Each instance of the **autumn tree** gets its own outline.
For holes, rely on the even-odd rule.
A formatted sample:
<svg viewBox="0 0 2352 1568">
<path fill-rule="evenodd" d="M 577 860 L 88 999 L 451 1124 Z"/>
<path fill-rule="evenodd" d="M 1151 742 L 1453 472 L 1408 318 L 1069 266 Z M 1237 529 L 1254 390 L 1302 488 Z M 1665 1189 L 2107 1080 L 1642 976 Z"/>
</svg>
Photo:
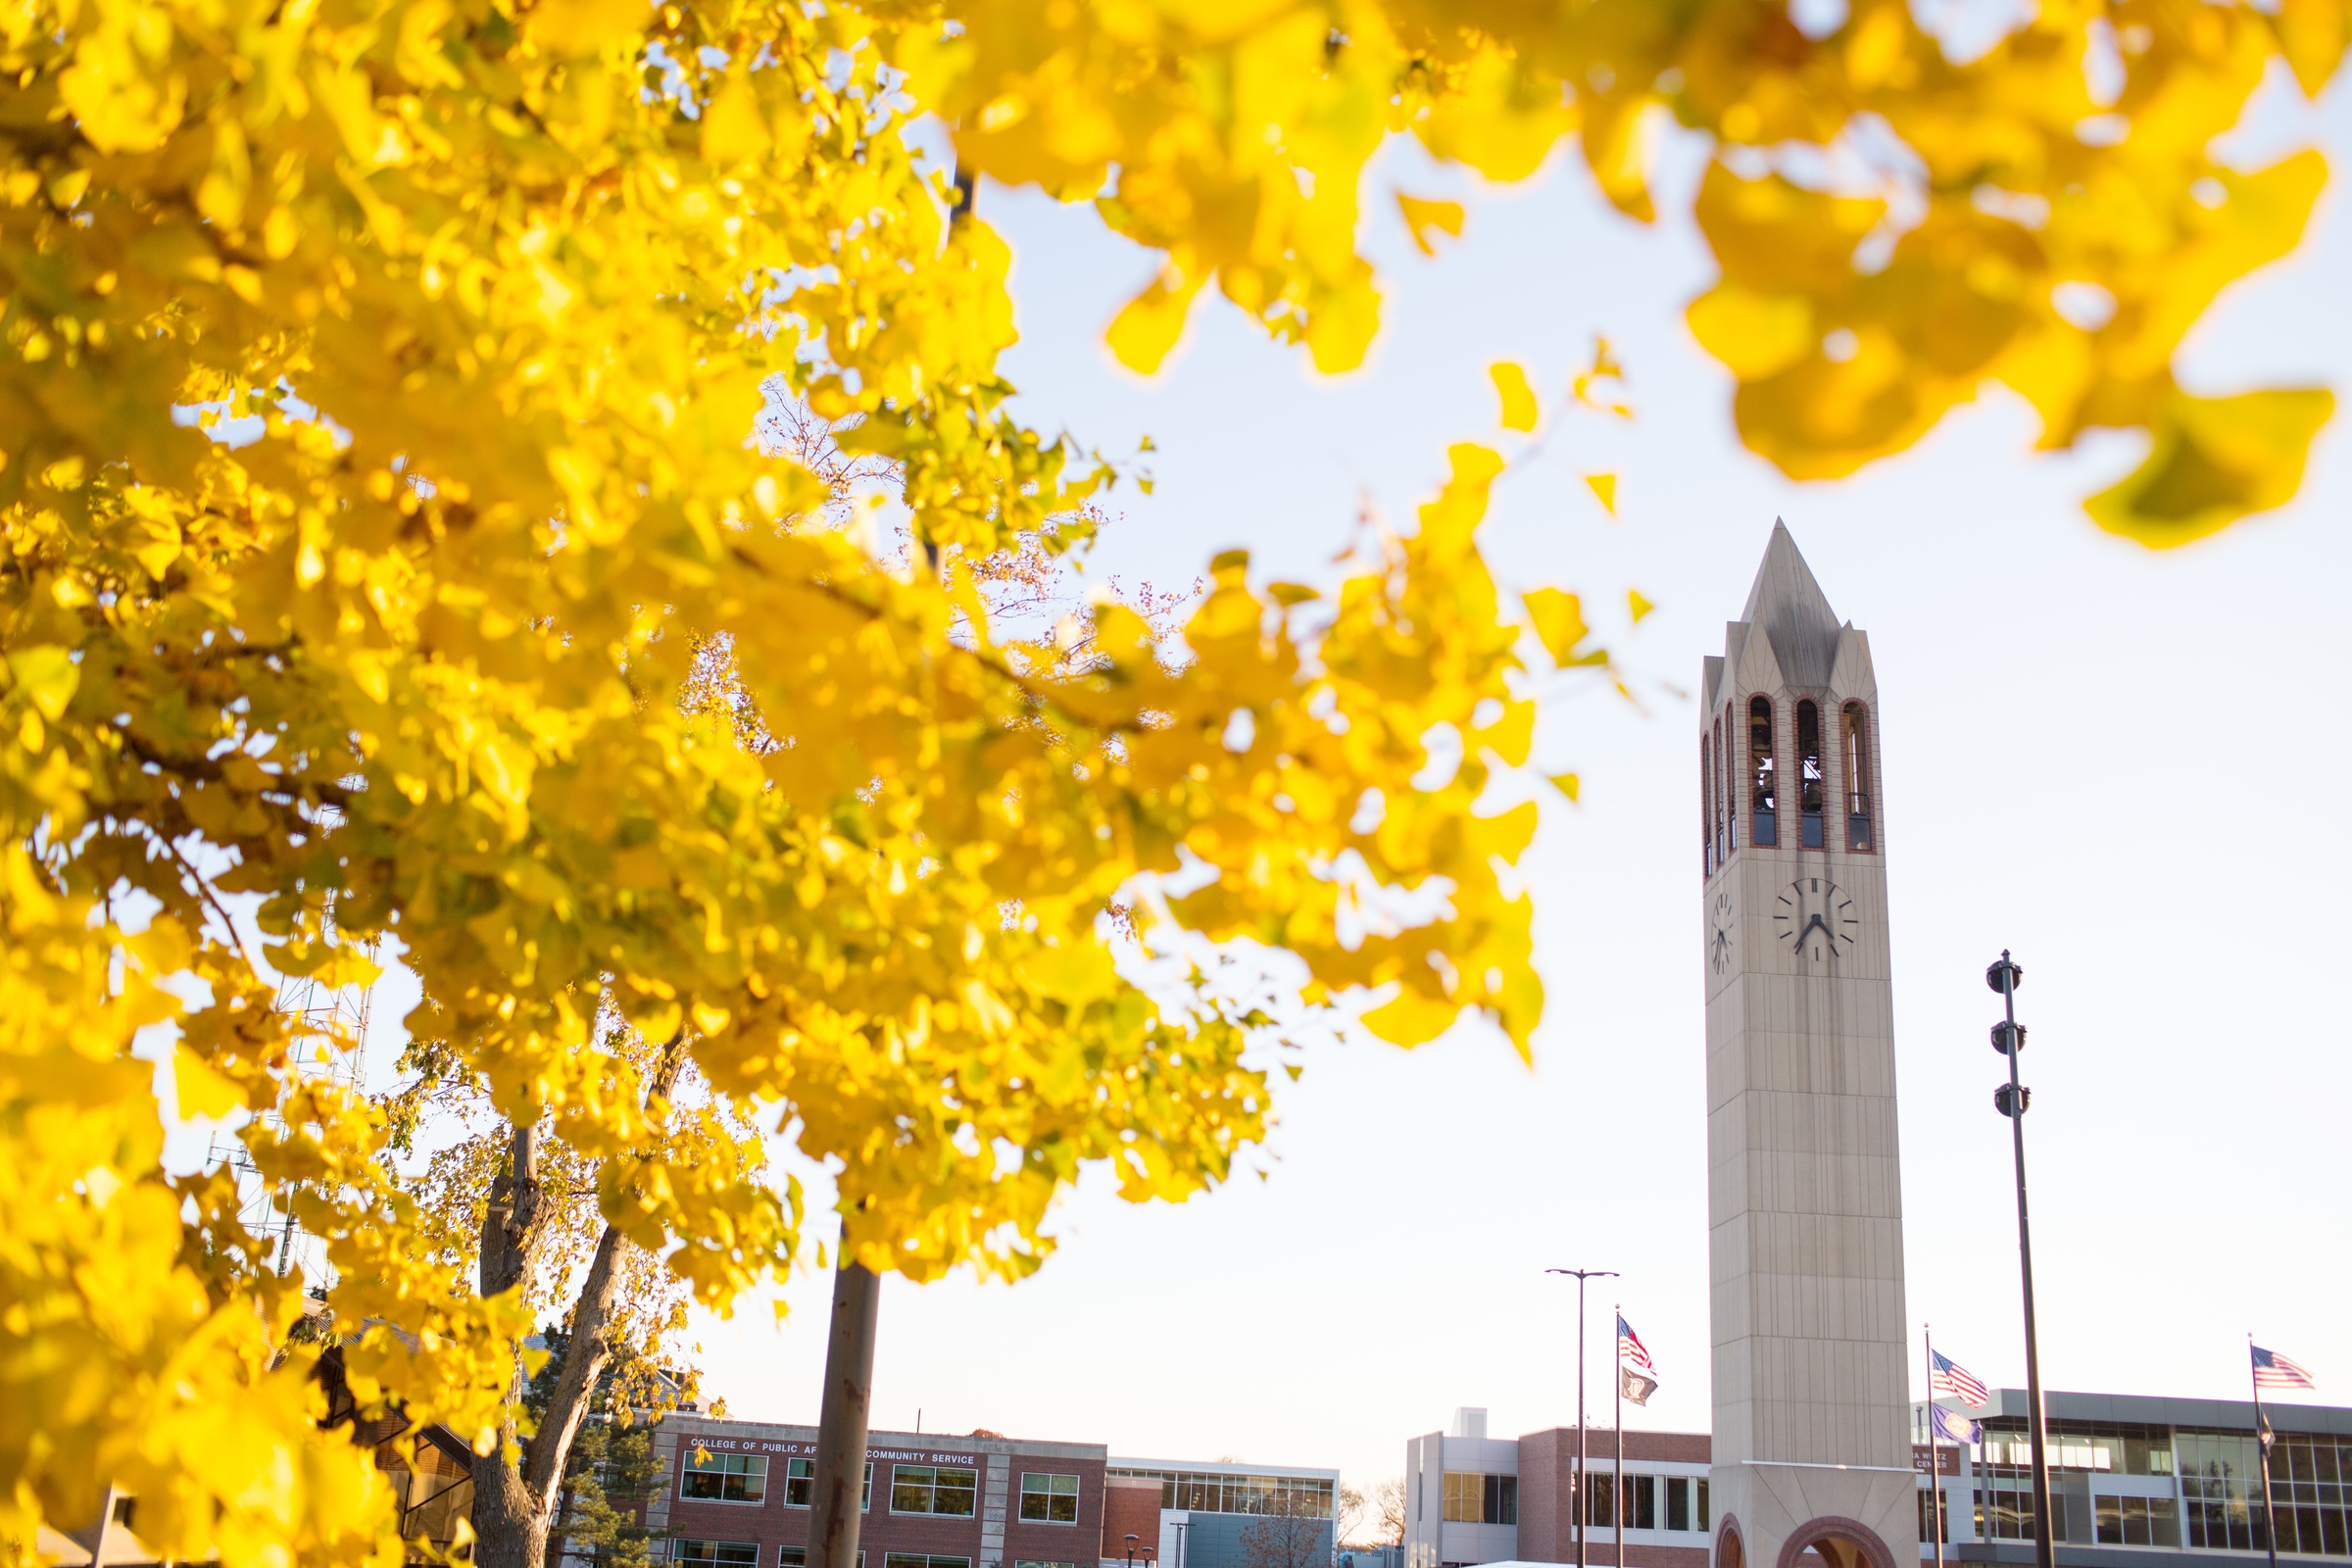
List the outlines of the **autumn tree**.
<svg viewBox="0 0 2352 1568">
<path fill-rule="evenodd" d="M 1405 1539 L 1408 1521 L 1407 1506 L 1408 1492 L 1405 1477 L 1394 1476 L 1375 1483 L 1370 1494 L 1370 1506 L 1379 1526 L 1382 1544 L 1401 1544 Z"/>
<path fill-rule="evenodd" d="M 1642 122 L 1666 114 L 1713 149 L 1696 215 L 1724 271 L 1690 324 L 1734 373 L 1742 436 L 1792 474 L 1834 475 L 1917 439 L 1989 377 L 2032 399 L 2054 446 L 2100 426 L 2150 431 L 2148 464 L 2090 507 L 2102 523 L 2157 544 L 2189 538 L 2291 494 L 2328 395 L 2290 387 L 2212 397 L 2175 382 L 2174 350 L 2220 288 L 2297 242 L 2323 175 L 2316 152 L 2241 172 L 2210 151 L 2277 62 L 2316 93 L 2344 49 L 2343 0 L 2048 6 L 1982 55 L 1956 62 L 1898 0 L 1861 0 L 1822 30 L 1768 3 L 1098 5 L 440 0 L 18 0 L 0 38 L 0 1555 L 88 1518 L 110 1480 L 139 1493 L 141 1538 L 175 1557 L 246 1564 L 391 1559 L 390 1494 L 363 1454 L 318 1429 L 299 1280 L 266 1267 L 226 1172 L 167 1173 L 164 1112 L 226 1117 L 334 1269 L 327 1302 L 354 1397 L 463 1431 L 489 1457 L 484 1560 L 526 1562 L 566 1459 L 558 1410 L 532 1432 L 517 1346 L 564 1250 L 720 1311 L 801 1253 L 800 1200 L 755 1157 L 744 1117 L 835 1168 L 849 1253 L 913 1279 L 1035 1270 L 1048 1204 L 1092 1163 L 1140 1200 L 1213 1186 L 1267 1124 L 1269 1021 L 1223 968 L 1281 949 L 1300 1008 L 1365 1004 L 1371 1031 L 1409 1045 L 1478 1015 L 1524 1052 L 1542 1005 L 1514 866 L 1534 831 L 1531 673 L 1601 659 L 1572 595 L 1496 584 L 1477 550 L 1497 444 L 1462 443 L 1409 528 L 1371 528 L 1326 582 L 1268 583 L 1227 555 L 1173 630 L 1117 602 L 992 619 L 990 562 L 1083 562 L 1116 465 L 1009 412 L 1007 250 L 962 197 L 979 173 L 1084 201 L 1166 262 L 1108 336 L 1130 365 L 1159 365 L 1206 284 L 1331 370 L 1358 363 L 1377 326 L 1377 283 L 1358 247 L 1364 169 L 1391 135 L 1504 181 L 1570 142 L 1623 211 L 1648 216 Z M 473 1242 L 403 1183 L 398 1111 L 294 1070 L 273 976 L 360 982 L 396 951 L 428 999 L 411 1031 L 467 1113 Z M 869 497 L 842 515 L 822 444 L 887 466 L 895 540 Z M 1880 190 L 1836 189 L 1812 172 L 1865 129 L 1889 155 Z M 753 439 L 775 407 L 807 409 L 814 451 Z M 927 113 L 953 128 L 953 175 L 901 135 Z M 1457 208 L 1397 193 L 1423 239 L 1461 228 Z M 1524 378 L 1497 373 L 1508 429 L 1543 416 Z M 210 440 L 206 420 L 248 421 L 248 444 Z"/>
<path fill-rule="evenodd" d="M 623 1357 L 610 1361 L 595 1385 L 587 1419 L 580 1425 L 568 1454 L 549 1538 L 548 1568 L 651 1568 L 662 1533 L 642 1524 L 644 1506 L 667 1488 L 667 1467 L 653 1453 L 650 1421 L 674 1404 L 666 1396 L 685 1389 L 659 1369 Z M 563 1385 L 573 1337 L 553 1323 L 541 1332 L 550 1357 L 531 1381 L 525 1403 L 536 1424 L 544 1428 L 554 1396 Z"/>
<path fill-rule="evenodd" d="M 1310 1499 L 1295 1492 L 1283 1491 L 1266 1498 L 1252 1519 L 1240 1531 L 1239 1544 L 1245 1568 L 1329 1568 L 1333 1542 L 1326 1536 L 1333 1528 L 1332 1517 L 1318 1508 Z"/>
<path fill-rule="evenodd" d="M 1335 1489 L 1332 1516 L 1336 1543 L 1346 1544 L 1354 1541 L 1368 1514 L 1368 1500 L 1364 1490 L 1343 1481 Z"/>
</svg>

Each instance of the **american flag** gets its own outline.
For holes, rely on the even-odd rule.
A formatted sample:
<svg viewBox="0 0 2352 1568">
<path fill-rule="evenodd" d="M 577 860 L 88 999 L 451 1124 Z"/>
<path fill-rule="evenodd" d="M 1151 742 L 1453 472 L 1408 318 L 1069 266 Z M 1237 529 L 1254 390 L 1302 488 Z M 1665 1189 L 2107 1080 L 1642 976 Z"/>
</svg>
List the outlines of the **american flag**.
<svg viewBox="0 0 2352 1568">
<path fill-rule="evenodd" d="M 1942 1353 L 1932 1351 L 1931 1393 L 1956 1397 L 1974 1408 L 1983 1408 L 1988 1403 L 1989 1396 L 1985 1385 Z"/>
<path fill-rule="evenodd" d="M 1620 1359 L 1648 1371 L 1655 1371 L 1651 1356 L 1635 1332 L 1620 1313 L 1617 1318 L 1618 1351 Z"/>
<path fill-rule="evenodd" d="M 2253 1381 L 2257 1388 L 2316 1389 L 2316 1383 L 2307 1371 L 2281 1354 L 2259 1347 L 2251 1347 Z"/>
</svg>

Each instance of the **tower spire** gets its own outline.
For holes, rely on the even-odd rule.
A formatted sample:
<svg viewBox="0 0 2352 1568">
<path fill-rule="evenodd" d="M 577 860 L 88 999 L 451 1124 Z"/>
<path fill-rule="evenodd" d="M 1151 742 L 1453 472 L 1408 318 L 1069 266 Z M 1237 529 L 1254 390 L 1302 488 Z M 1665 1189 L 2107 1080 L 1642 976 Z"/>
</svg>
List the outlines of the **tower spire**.
<svg viewBox="0 0 2352 1568">
<path fill-rule="evenodd" d="M 1837 658 L 1840 623 L 1784 521 L 1777 518 L 1740 619 L 1764 630 L 1785 675 L 1793 687 L 1826 686 Z"/>
</svg>

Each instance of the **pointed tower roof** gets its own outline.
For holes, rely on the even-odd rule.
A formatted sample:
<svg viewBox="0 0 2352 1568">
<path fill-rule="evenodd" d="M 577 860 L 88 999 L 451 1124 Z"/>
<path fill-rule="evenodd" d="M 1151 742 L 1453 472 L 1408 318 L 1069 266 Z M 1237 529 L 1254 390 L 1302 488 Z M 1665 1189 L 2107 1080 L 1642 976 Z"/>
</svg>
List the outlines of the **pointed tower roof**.
<svg viewBox="0 0 2352 1568">
<path fill-rule="evenodd" d="M 1765 631 L 1787 680 L 1798 687 L 1826 687 L 1838 650 L 1840 624 L 1783 520 L 1777 520 L 1740 619 Z"/>
</svg>

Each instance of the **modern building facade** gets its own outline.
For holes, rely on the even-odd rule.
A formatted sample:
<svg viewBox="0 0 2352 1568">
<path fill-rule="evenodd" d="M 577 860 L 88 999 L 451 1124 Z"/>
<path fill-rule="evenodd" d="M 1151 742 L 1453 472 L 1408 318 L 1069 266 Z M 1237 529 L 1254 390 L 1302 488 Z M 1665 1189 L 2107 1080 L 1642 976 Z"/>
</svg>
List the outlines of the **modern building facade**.
<svg viewBox="0 0 2352 1568">
<path fill-rule="evenodd" d="M 2059 1568 L 2254 1568 L 2268 1561 L 2260 1446 L 2251 1402 L 2053 1392 L 2046 1398 L 2054 1535 Z M 1411 1439 L 1406 1446 L 1406 1568 L 1472 1568 L 1484 1564 L 1574 1562 L 1576 1430 L 1566 1427 L 1500 1441 L 1485 1436 L 1483 1410 L 1462 1410 L 1449 1431 Z M 1627 1568 L 1707 1568 L 1722 1546 L 1709 1436 L 1627 1431 L 1625 1477 L 1615 1478 L 1615 1432 L 1588 1428 L 1588 1564 L 1615 1565 L 1615 1519 L 1624 1512 Z M 2034 1505 L 2024 1390 L 2003 1389 L 1979 1412 L 1986 1441 L 1971 1453 L 1947 1445 L 1933 1451 L 1941 1474 L 1930 1481 L 1931 1448 L 1912 1445 L 1912 1519 L 1886 1542 L 1891 1561 L 1933 1557 L 1937 1516 L 1932 1489 L 1940 1484 L 1946 1562 L 2021 1568 L 2034 1562 Z M 2282 1561 L 2352 1562 L 2352 1408 L 2265 1403 L 2274 1438 L 2271 1474 L 2278 1550 Z M 1784 1544 L 1783 1568 L 1822 1568 L 1821 1557 Z M 1911 1408 L 1924 1431 L 1924 1405 Z"/>
<path fill-rule="evenodd" d="M 2262 1494 L 2260 1446 L 2252 1402 L 2050 1392 L 2045 1401 L 2054 1537 L 2062 1568 L 2149 1568 L 2190 1560 L 2266 1562 L 2269 1540 Z M 1967 1412 L 1984 1423 L 1985 1441 L 1974 1455 L 1946 1446 L 1940 1456 L 1946 1556 L 1967 1563 L 2029 1563 L 2033 1560 L 2034 1503 L 2025 1391 L 2003 1388 L 1985 1410 Z M 2352 1559 L 2352 1408 L 2265 1403 L 2275 1438 L 2272 1451 L 2273 1504 L 2280 1557 Z M 1926 1450 L 1920 1448 L 1920 1540 L 1932 1543 Z"/>
<path fill-rule="evenodd" d="M 1336 1552 L 1334 1497 L 1340 1477 L 1337 1469 L 1258 1465 L 1230 1460 L 1185 1461 L 1113 1457 L 1106 1468 L 1106 1492 L 1113 1516 L 1137 1522 L 1104 1530 L 1105 1562 L 1120 1560 L 1126 1532 L 1134 1532 L 1160 1568 L 1328 1568 Z"/>
<path fill-rule="evenodd" d="M 1888 831 L 1878 749 L 1879 699 L 1866 634 L 1838 620 L 1785 526 L 1777 521 L 1741 617 L 1727 626 L 1724 656 L 1703 662 L 1699 799 L 1702 819 L 1701 965 L 1706 1006 L 1713 1425 L 1711 1486 L 1715 1568 L 1785 1568 L 1784 1547 L 1818 1551 L 1830 1568 L 1888 1568 L 1915 1526 L 1907 1423 L 1906 1318 L 1885 861 Z"/>
</svg>

